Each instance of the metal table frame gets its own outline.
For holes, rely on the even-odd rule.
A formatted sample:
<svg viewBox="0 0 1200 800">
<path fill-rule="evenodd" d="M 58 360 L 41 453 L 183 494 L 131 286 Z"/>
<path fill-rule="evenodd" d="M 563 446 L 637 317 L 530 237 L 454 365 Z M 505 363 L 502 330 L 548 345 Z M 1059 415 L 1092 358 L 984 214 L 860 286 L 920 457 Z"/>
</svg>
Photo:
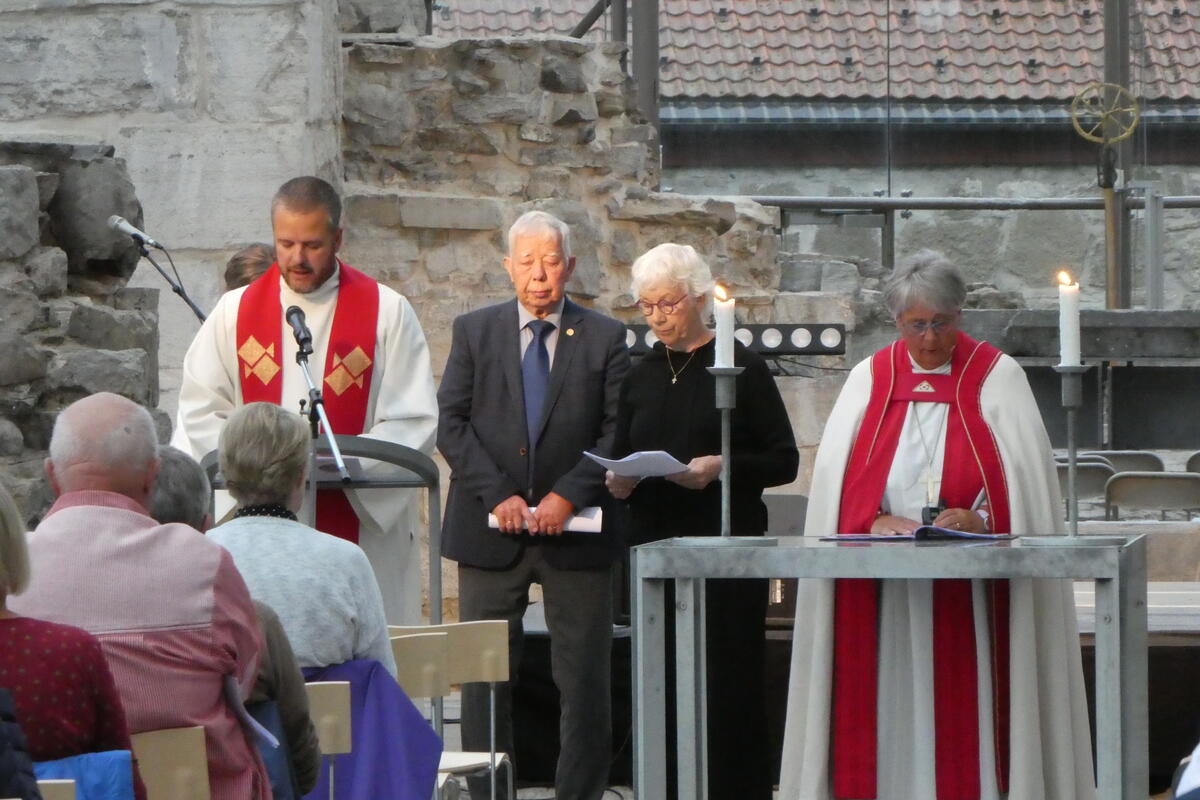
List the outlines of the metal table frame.
<svg viewBox="0 0 1200 800">
<path fill-rule="evenodd" d="M 1113 536 L 1110 540 L 1067 546 L 1030 546 L 1021 540 L 981 543 L 833 543 L 808 537 L 782 538 L 776 546 L 712 545 L 696 539 L 674 539 L 634 547 L 631 556 L 633 646 L 635 794 L 644 800 L 666 796 L 666 756 L 665 591 L 668 580 L 675 584 L 677 744 L 678 796 L 707 799 L 706 760 L 703 580 L 713 578 L 1061 578 L 1096 582 L 1096 751 L 1099 800 L 1144 799 L 1148 790 L 1147 693 L 1146 541 L 1144 536 Z"/>
</svg>

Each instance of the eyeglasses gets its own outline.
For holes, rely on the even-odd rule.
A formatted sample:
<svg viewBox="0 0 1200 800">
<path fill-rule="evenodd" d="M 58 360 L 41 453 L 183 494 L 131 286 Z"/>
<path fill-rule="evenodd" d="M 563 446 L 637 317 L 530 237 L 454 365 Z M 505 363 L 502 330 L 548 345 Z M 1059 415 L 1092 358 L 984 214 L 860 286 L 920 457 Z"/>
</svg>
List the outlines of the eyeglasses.
<svg viewBox="0 0 1200 800">
<path fill-rule="evenodd" d="M 655 303 L 643 300 L 637 300 L 636 304 L 644 316 L 651 316 L 656 308 L 666 315 L 673 315 L 686 298 L 687 294 L 683 295 L 675 300 L 671 301 L 663 299 Z"/>
<path fill-rule="evenodd" d="M 939 319 L 941 320 L 926 321 L 922 320 L 898 323 L 904 332 L 916 336 L 924 336 L 927 331 L 932 330 L 935 335 L 940 335 L 954 325 L 954 319 Z"/>
</svg>

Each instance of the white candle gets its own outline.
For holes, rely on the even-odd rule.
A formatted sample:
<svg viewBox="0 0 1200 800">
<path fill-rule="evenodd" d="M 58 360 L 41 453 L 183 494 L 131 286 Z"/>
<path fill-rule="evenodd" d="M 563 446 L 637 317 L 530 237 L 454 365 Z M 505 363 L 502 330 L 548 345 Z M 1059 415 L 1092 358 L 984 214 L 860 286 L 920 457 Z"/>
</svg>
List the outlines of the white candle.
<svg viewBox="0 0 1200 800">
<path fill-rule="evenodd" d="M 1060 366 L 1081 366 L 1080 327 L 1080 286 L 1066 270 L 1058 272 L 1058 285 L 1060 309 Z"/>
<path fill-rule="evenodd" d="M 714 314 L 716 326 L 716 341 L 714 367 L 719 368 L 734 367 L 735 300 L 723 286 L 717 284 L 714 289 Z"/>
</svg>

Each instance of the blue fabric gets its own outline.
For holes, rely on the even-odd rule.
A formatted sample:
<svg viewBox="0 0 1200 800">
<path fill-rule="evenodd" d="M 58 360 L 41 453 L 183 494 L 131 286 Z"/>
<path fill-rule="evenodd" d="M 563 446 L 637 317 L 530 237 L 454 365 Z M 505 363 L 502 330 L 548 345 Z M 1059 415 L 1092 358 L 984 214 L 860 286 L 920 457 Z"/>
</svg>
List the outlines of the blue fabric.
<svg viewBox="0 0 1200 800">
<path fill-rule="evenodd" d="M 118 750 L 82 754 L 57 760 L 34 763 L 34 770 L 38 780 L 61 779 L 75 780 L 76 786 L 76 800 L 133 800 L 134 796 L 130 750 Z"/>
<path fill-rule="evenodd" d="M 303 670 L 307 682 L 349 681 L 351 685 L 351 754 L 323 757 L 320 778 L 312 792 L 305 796 L 306 800 L 325 800 L 329 797 L 328 764 L 330 758 L 336 759 L 335 767 L 336 797 L 340 800 L 427 800 L 433 795 L 442 748 L 441 740 L 394 679 L 378 661 L 356 660 L 337 665 Z"/>
<path fill-rule="evenodd" d="M 529 439 L 529 448 L 532 452 L 537 440 L 548 382 L 550 367 L 548 350 L 544 338 L 555 326 L 546 320 L 532 320 L 526 325 L 534 336 L 524 354 L 521 366 L 524 391 L 525 409 Z"/>
<path fill-rule="evenodd" d="M 260 737 L 253 737 L 268 772 L 274 800 L 295 800 L 298 794 L 286 736 L 276 701 L 267 701 L 246 704 L 246 710 L 255 720 L 274 735 L 279 742 L 279 747 L 272 747 Z"/>
</svg>

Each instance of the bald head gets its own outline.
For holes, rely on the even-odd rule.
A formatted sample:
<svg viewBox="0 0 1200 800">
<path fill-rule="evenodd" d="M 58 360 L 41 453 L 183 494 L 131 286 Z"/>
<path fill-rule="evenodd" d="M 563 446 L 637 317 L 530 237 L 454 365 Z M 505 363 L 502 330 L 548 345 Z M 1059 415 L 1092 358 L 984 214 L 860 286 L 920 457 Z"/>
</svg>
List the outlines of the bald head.
<svg viewBox="0 0 1200 800">
<path fill-rule="evenodd" d="M 156 430 L 150 414 L 141 406 L 121 396 L 109 393 L 97 393 L 73 403 L 61 412 L 55 422 L 46 469 L 53 489 L 58 495 L 80 490 L 100 490 L 123 494 L 148 507 L 158 467 Z"/>
</svg>

